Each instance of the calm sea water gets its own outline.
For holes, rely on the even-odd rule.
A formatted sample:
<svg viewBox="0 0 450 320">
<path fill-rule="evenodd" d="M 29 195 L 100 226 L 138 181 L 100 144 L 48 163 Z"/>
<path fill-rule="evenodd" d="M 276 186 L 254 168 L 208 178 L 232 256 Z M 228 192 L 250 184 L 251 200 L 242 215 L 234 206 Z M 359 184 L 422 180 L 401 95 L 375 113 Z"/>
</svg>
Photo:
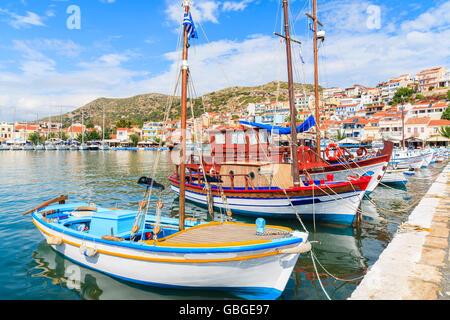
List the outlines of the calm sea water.
<svg viewBox="0 0 450 320">
<path fill-rule="evenodd" d="M 0 299 L 50 299 L 54 300 L 75 299 L 236 299 L 226 293 L 206 291 L 189 291 L 155 288 L 125 282 L 75 264 L 51 249 L 34 226 L 30 216 L 21 216 L 24 212 L 47 200 L 63 194 L 69 194 L 69 200 L 89 201 L 101 206 L 125 208 L 136 208 L 145 190 L 136 184 L 139 177 L 150 174 L 156 151 L 127 151 L 87 152 L 71 151 L 1 151 L 0 156 L 0 249 Z M 315 233 L 312 224 L 306 224 L 311 240 L 320 241 L 312 245 L 315 254 L 327 271 L 337 277 L 348 281 L 336 280 L 318 266 L 320 278 L 330 298 L 339 300 L 348 298 L 359 283 L 359 279 L 376 260 L 396 232 L 398 224 L 405 220 L 412 208 L 404 212 L 392 212 L 381 209 L 365 199 L 361 208 L 373 218 L 366 218 L 360 227 L 352 228 L 335 225 L 317 225 Z M 379 186 L 371 195 L 371 199 L 381 207 L 392 209 L 408 207 L 425 192 L 441 169 L 442 164 L 436 164 L 420 171 L 412 178 L 404 190 L 395 190 Z M 300 257 L 284 292 L 280 299 L 290 300 L 299 299 L 326 299 L 318 281 L 309 253 Z M 162 154 L 156 180 L 168 186 L 168 177 L 174 170 L 169 154 L 166 150 Z M 178 200 L 170 188 L 164 191 L 164 214 L 176 218 Z M 188 202 L 186 210 L 189 216 L 206 218 L 206 210 Z M 301 230 L 301 224 L 295 220 L 267 220 L 271 224 L 278 224 Z M 80 285 L 74 285 L 67 279 L 74 268 L 80 271 Z M 253 223 L 254 219 L 233 215 L 236 221 Z"/>
</svg>

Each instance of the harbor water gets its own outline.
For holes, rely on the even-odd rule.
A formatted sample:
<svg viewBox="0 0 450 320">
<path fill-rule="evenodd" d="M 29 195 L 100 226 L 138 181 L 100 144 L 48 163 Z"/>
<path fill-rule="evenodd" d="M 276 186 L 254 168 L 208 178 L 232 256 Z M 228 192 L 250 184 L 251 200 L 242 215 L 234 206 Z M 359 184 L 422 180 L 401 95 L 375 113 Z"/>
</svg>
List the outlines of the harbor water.
<svg viewBox="0 0 450 320">
<path fill-rule="evenodd" d="M 145 190 L 136 183 L 139 178 L 149 174 L 157 151 L 0 151 L 0 253 L 0 299 L 48 299 L 55 300 L 80 299 L 236 299 L 236 297 L 223 292 L 155 288 L 122 281 L 78 265 L 52 250 L 33 224 L 31 217 L 21 215 L 26 211 L 54 197 L 65 194 L 69 195 L 69 201 L 85 201 L 102 206 L 135 209 Z M 313 246 L 313 251 L 320 264 L 316 264 L 318 273 L 324 287 L 331 299 L 343 300 L 349 297 L 367 271 L 390 241 L 395 233 L 399 224 L 405 221 L 414 206 L 442 169 L 444 163 L 436 163 L 410 177 L 406 187 L 394 189 L 380 186 L 362 203 L 361 207 L 366 216 L 359 227 L 306 223 Z M 317 278 L 310 254 L 303 254 L 298 261 L 285 290 L 279 299 L 291 300 L 326 299 Z M 178 199 L 168 186 L 168 177 L 174 170 L 169 151 L 162 151 L 156 180 L 166 186 L 163 196 L 164 205 L 163 214 L 175 218 L 178 214 Z M 186 212 L 188 216 L 206 219 L 206 209 L 187 202 Z M 295 229 L 303 230 L 298 220 L 283 220 L 267 219 L 266 223 L 282 225 Z M 255 223 L 254 219 L 233 214 L 234 219 L 239 222 Z M 222 220 L 221 212 L 216 212 L 215 220 Z"/>
</svg>

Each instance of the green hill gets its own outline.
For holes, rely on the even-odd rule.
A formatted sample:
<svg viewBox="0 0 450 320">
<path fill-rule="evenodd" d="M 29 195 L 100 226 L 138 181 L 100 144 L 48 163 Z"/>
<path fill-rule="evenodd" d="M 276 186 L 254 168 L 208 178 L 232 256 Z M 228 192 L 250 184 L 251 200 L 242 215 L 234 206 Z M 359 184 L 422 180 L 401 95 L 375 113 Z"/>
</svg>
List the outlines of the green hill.
<svg viewBox="0 0 450 320">
<path fill-rule="evenodd" d="M 106 123 L 114 123 L 121 119 L 130 120 L 136 124 L 141 124 L 148 121 L 162 121 L 166 113 L 169 96 L 163 94 L 151 93 L 127 98 L 99 98 L 83 106 L 63 115 L 63 122 L 65 126 L 69 125 L 73 116 L 73 123 L 81 122 L 82 109 L 84 112 L 84 123 L 102 124 L 103 108 L 105 111 L 105 119 Z M 194 99 L 194 113 L 196 117 L 206 112 L 231 112 L 246 108 L 249 103 L 261 103 L 276 100 L 278 82 L 271 82 L 264 85 L 249 87 L 232 87 L 213 92 L 206 94 L 201 97 Z M 171 109 L 170 119 L 178 119 L 180 116 L 180 97 L 174 97 Z M 305 92 L 309 94 L 313 93 L 314 86 L 309 84 L 304 85 L 300 84 L 295 84 L 295 93 L 298 94 Z M 288 98 L 288 84 L 285 82 L 280 82 L 279 101 L 286 101 Z M 190 107 L 188 109 L 188 118 L 191 114 Z"/>
</svg>

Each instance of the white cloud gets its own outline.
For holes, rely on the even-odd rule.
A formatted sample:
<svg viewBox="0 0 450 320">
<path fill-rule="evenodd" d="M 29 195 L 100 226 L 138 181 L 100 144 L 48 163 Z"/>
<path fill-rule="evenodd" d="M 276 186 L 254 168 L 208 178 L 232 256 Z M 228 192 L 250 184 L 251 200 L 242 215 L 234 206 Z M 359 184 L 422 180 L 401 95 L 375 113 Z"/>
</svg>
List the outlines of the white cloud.
<svg viewBox="0 0 450 320">
<path fill-rule="evenodd" d="M 219 9 L 220 2 L 211 0 L 197 0 L 190 9 L 191 10 L 194 22 L 209 22 L 218 23 Z M 170 22 L 178 24 L 178 25 L 182 22 L 184 13 L 184 9 L 181 5 L 181 2 L 178 0 L 166 0 L 167 6 L 166 13 Z"/>
<path fill-rule="evenodd" d="M 450 1 L 447 2 L 426 12 L 422 14 L 416 19 L 411 21 L 407 21 L 402 23 L 401 27 L 402 31 L 414 31 L 412 30 L 420 31 L 424 31 L 443 26 L 448 28 L 450 24 Z"/>
<path fill-rule="evenodd" d="M 25 16 L 22 16 L 15 13 L 8 11 L 10 10 L 0 8 L 0 13 L 6 14 L 10 17 L 9 24 L 14 27 L 14 28 L 19 29 L 23 27 L 36 26 L 44 26 L 46 25 L 42 22 L 43 18 L 38 15 L 38 14 L 28 11 L 27 12 Z"/>
<path fill-rule="evenodd" d="M 244 0 L 240 1 L 225 1 L 222 6 L 222 10 L 226 12 L 227 11 L 243 11 L 250 3 L 254 1 L 255 0 Z"/>
</svg>

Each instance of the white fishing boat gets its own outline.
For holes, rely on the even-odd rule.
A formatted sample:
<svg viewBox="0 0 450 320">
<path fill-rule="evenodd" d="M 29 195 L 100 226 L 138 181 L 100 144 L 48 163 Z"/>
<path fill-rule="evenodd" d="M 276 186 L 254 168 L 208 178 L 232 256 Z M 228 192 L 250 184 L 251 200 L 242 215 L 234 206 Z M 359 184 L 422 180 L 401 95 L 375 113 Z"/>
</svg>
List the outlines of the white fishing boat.
<svg viewBox="0 0 450 320">
<path fill-rule="evenodd" d="M 69 150 L 70 147 L 68 145 L 64 144 L 60 143 L 62 144 L 57 144 L 56 147 L 56 149 L 60 151 L 64 151 Z"/>
<path fill-rule="evenodd" d="M 126 210 L 115 210 L 98 207 L 88 210 L 89 203 L 53 204 L 33 211 L 33 222 L 52 248 L 79 264 L 105 273 L 120 279 L 148 285 L 175 288 L 224 290 L 245 298 L 270 299 L 277 298 L 283 291 L 300 253 L 308 251 L 307 234 L 281 227 L 266 226 L 266 235 L 256 236 L 257 226 L 231 222 L 187 223 L 183 232 L 176 229 L 178 220 L 161 224 L 160 229 L 161 238 L 154 240 L 141 239 L 130 240 L 132 225 L 137 212 Z M 149 216 L 145 223 L 145 235 L 154 231 L 155 219 Z"/>
<path fill-rule="evenodd" d="M 85 143 L 83 143 L 78 146 L 78 150 L 83 151 L 89 150 L 89 146 Z"/>
<path fill-rule="evenodd" d="M 383 184 L 392 185 L 406 185 L 408 182 L 408 178 L 411 176 L 415 175 L 414 171 L 412 171 L 408 169 L 388 169 L 383 177 L 381 181 Z"/>
<path fill-rule="evenodd" d="M 106 144 L 102 144 L 99 146 L 99 150 L 105 151 L 110 150 L 110 147 Z"/>
<path fill-rule="evenodd" d="M 23 146 L 14 144 L 10 146 L 10 150 L 13 151 L 18 151 L 22 150 L 22 147 Z"/>
<path fill-rule="evenodd" d="M 423 165 L 424 167 L 428 167 L 431 163 L 433 159 L 434 155 L 434 151 L 431 149 L 424 149 L 420 152 L 424 155 L 424 160 L 425 160 Z"/>
<path fill-rule="evenodd" d="M 43 144 L 37 144 L 39 145 L 35 145 L 34 150 L 37 151 L 41 151 L 45 150 L 45 148 Z"/>
<path fill-rule="evenodd" d="M 425 155 L 417 153 L 412 151 L 404 150 L 394 150 L 393 154 L 390 161 L 390 165 L 396 169 L 420 169 L 426 162 Z"/>
<path fill-rule="evenodd" d="M 23 146 L 23 150 L 26 151 L 33 151 L 35 150 L 35 146 L 30 144 L 26 144 Z"/>
<path fill-rule="evenodd" d="M 6 151 L 11 149 L 7 146 L 8 145 L 3 144 L 0 144 L 0 151 Z"/>
<path fill-rule="evenodd" d="M 312 245 L 307 241 L 308 233 L 277 226 L 265 226 L 265 219 L 258 219 L 256 224 L 247 224 L 224 221 L 207 222 L 191 221 L 185 217 L 184 196 L 180 198 L 178 219 L 166 218 L 161 215 L 162 201 L 158 201 L 155 205 L 150 202 L 155 193 L 159 192 L 159 200 L 164 187 L 150 178 L 143 177 L 137 182 L 146 188 L 144 199 L 139 202 L 138 211 L 102 208 L 88 203 L 78 203 L 66 204 L 67 196 L 62 196 L 46 202 L 24 214 L 32 214 L 33 222 L 52 247 L 66 257 L 78 263 L 120 279 L 147 285 L 173 288 L 223 290 L 244 298 L 259 299 L 274 299 L 280 296 L 284 289 L 300 254 L 310 250 Z M 188 42 L 194 25 L 189 11 L 190 1 L 186 0 L 182 2 L 186 12 L 183 27 L 183 65 L 180 71 L 182 77 L 181 120 L 182 128 L 186 125 L 187 87 L 188 66 L 187 61 Z M 149 207 L 156 207 L 156 213 L 148 213 Z M 185 142 L 186 135 L 185 130 L 182 134 Z M 182 151 L 186 147 L 182 142 Z"/>
<path fill-rule="evenodd" d="M 56 145 L 52 143 L 49 143 L 45 145 L 45 150 L 49 151 L 53 151 L 58 149 L 57 148 Z"/>
</svg>

